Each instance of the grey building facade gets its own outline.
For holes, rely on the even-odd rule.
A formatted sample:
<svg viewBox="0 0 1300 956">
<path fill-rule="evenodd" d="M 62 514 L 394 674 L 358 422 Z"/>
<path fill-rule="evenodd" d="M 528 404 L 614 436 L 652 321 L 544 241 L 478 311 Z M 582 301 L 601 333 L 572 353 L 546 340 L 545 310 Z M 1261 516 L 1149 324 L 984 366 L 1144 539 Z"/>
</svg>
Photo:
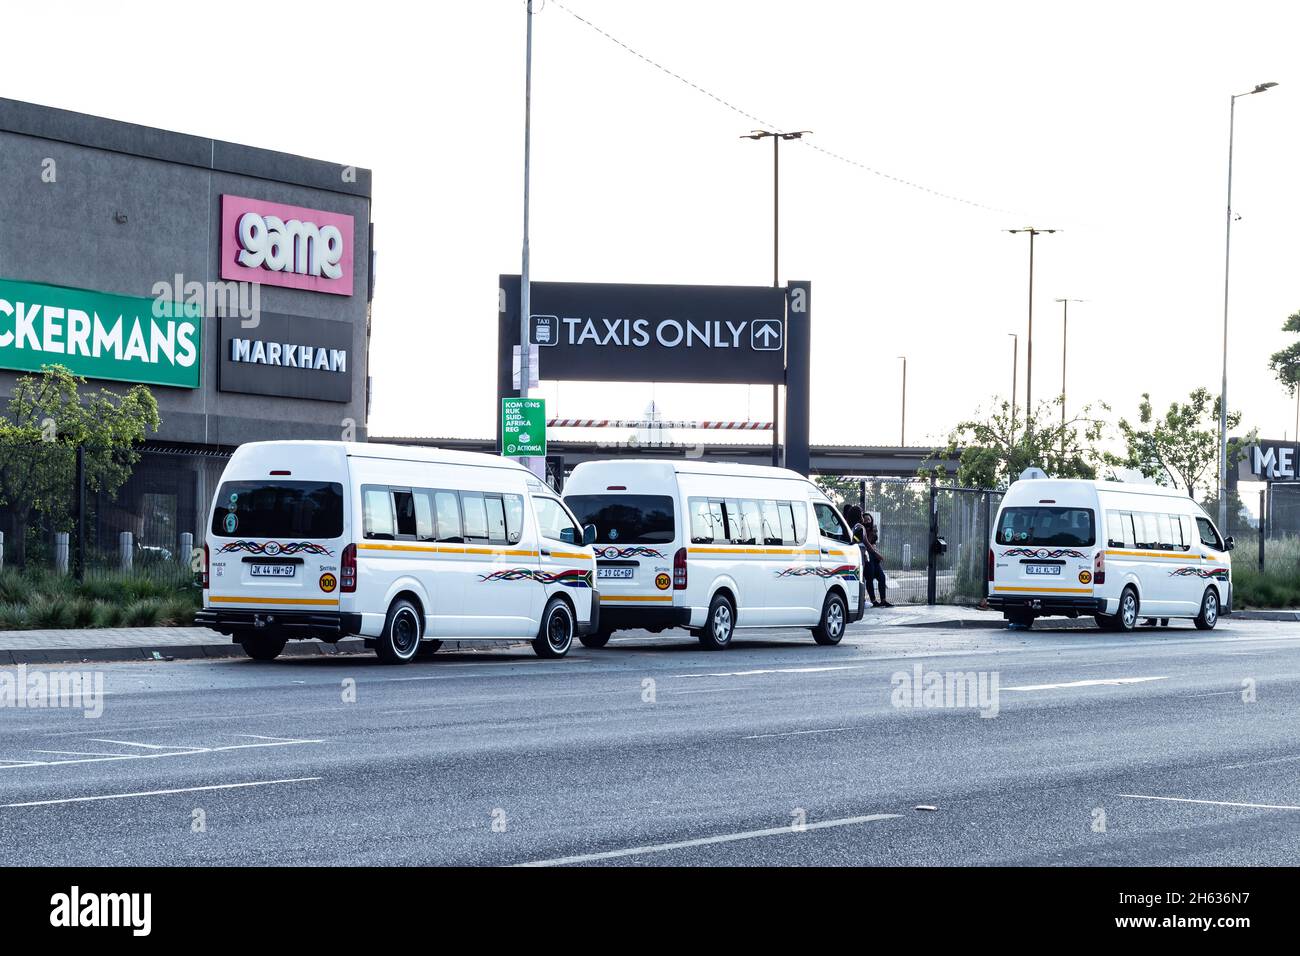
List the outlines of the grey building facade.
<svg viewBox="0 0 1300 956">
<path fill-rule="evenodd" d="M 117 523 L 142 535 L 161 493 L 170 501 L 169 538 L 184 530 L 199 531 L 220 463 L 213 456 L 250 440 L 367 438 L 369 320 L 373 271 L 370 170 L 0 98 L 0 403 L 7 398 L 17 377 L 56 362 L 87 378 L 89 387 L 123 392 L 136 382 L 148 384 L 158 403 L 162 425 L 152 444 L 189 453 L 175 456 L 175 468 L 152 461 L 147 489 L 129 487 L 111 509 Z M 165 300 L 172 313 L 148 312 Z"/>
</svg>

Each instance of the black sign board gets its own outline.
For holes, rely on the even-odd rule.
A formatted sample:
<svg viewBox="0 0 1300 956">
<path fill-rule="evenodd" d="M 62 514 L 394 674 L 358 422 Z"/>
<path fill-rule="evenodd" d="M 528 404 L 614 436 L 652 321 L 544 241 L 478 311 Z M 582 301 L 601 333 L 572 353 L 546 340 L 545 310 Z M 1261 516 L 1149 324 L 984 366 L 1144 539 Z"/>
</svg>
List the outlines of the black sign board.
<svg viewBox="0 0 1300 956">
<path fill-rule="evenodd" d="M 786 295 L 782 288 L 740 286 L 636 285 L 592 283 L 532 282 L 529 343 L 538 347 L 540 379 L 553 380 L 700 382 L 764 384 L 785 382 Z M 518 316 L 518 297 L 506 291 L 505 304 Z"/>
<path fill-rule="evenodd" d="M 255 324 L 236 316 L 222 316 L 218 384 L 220 391 L 337 402 L 351 400 L 353 367 L 353 323 L 262 311 Z"/>
<path fill-rule="evenodd" d="M 1300 477 L 1300 443 L 1283 441 L 1260 439 L 1254 444 L 1242 447 L 1242 456 L 1238 464 L 1238 481 L 1297 481 Z"/>
</svg>

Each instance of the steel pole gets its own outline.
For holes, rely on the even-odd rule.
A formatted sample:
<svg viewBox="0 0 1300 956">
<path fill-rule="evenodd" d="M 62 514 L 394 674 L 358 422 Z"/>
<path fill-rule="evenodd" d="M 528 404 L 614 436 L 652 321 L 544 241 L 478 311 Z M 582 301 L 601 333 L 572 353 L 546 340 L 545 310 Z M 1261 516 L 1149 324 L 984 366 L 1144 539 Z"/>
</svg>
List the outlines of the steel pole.
<svg viewBox="0 0 1300 956">
<path fill-rule="evenodd" d="M 774 205 L 773 284 L 775 288 L 780 288 L 779 273 L 779 144 L 781 137 L 773 134 L 774 154 Z M 772 384 L 772 467 L 780 467 L 779 421 L 779 384 Z"/>
<path fill-rule="evenodd" d="M 1220 403 L 1219 496 L 1218 523 L 1221 534 L 1227 535 L 1228 504 L 1227 489 L 1227 375 L 1230 256 L 1232 218 L 1232 191 L 1233 147 L 1235 120 L 1235 95 L 1230 100 L 1230 115 L 1225 242 L 1225 259 L 1222 373 Z"/>
</svg>

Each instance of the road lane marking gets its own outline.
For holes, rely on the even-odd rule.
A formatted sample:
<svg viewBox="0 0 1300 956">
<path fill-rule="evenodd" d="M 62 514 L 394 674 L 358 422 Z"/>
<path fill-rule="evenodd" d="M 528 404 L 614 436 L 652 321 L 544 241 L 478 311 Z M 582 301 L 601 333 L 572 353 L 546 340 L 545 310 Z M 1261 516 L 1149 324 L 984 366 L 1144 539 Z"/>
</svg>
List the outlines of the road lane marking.
<svg viewBox="0 0 1300 956">
<path fill-rule="evenodd" d="M 1150 677 L 1138 677 L 1082 680 L 1071 682 L 1005 687 L 1001 687 L 1001 691 L 1034 691 L 1099 686 L 1118 686 L 1170 679 L 1167 676 L 1154 676 Z"/>
<path fill-rule="evenodd" d="M 1268 805 L 1252 803 L 1220 801 L 1130 794 L 1117 794 L 1117 796 L 1143 800 L 1173 802 L 1243 808 L 1279 810 L 1300 810 L 1300 806 L 1286 805 Z"/>
<path fill-rule="evenodd" d="M 176 751 L 195 749 L 190 745 L 159 745 L 126 741 L 121 740 L 98 738 L 87 738 L 92 742 L 101 742 L 126 746 L 131 746 L 156 750 Z"/>
<path fill-rule="evenodd" d="M 797 829 L 790 825 L 689 840 L 608 851 L 515 864 L 519 867 L 559 866 L 635 856 L 774 836 L 795 834 L 815 830 L 856 825 L 865 823 L 899 818 L 900 814 L 873 814 L 861 816 L 808 823 Z"/>
<path fill-rule="evenodd" d="M 139 756 L 132 754 L 126 754 L 99 752 L 84 752 L 36 749 L 31 751 L 32 753 L 71 756 L 91 756 L 114 757 L 120 757 Z"/>
<path fill-rule="evenodd" d="M 99 795 L 4 804 L 0 808 L 18 808 L 55 805 L 75 803 L 135 798 L 196 792 L 246 788 L 304 782 L 319 781 L 322 777 L 289 778 L 265 781 L 257 781 L 227 784 L 116 794 Z"/>
<path fill-rule="evenodd" d="M 850 670 L 865 669 L 870 665 L 836 665 L 838 666 L 774 668 L 753 669 L 742 671 L 703 673 L 677 674 L 672 676 L 684 678 L 737 677 L 789 673 L 817 673 Z"/>
<path fill-rule="evenodd" d="M 743 740 L 752 740 L 793 736 L 823 734 L 847 731 L 855 729 L 851 727 L 837 727 L 839 728 L 818 729 L 776 733 L 761 734 L 742 737 Z"/>
<path fill-rule="evenodd" d="M 32 761 L 8 763 L 0 763 L 0 770 L 39 766 L 61 766 L 115 761 L 152 759 L 234 751 L 270 747 L 324 743 L 324 739 L 287 739 L 254 743 L 195 748 L 182 750 L 162 751 L 134 754 L 93 757 L 54 761 Z M 2 762 L 12 758 L 0 758 Z"/>
</svg>

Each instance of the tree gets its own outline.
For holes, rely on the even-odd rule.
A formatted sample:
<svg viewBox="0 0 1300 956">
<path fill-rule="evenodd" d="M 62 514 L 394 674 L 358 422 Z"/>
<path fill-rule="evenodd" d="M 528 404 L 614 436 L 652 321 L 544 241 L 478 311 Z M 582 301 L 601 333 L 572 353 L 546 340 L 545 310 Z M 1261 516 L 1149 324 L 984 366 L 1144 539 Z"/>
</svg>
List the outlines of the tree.
<svg viewBox="0 0 1300 956">
<path fill-rule="evenodd" d="M 1121 418 L 1118 426 L 1127 449 L 1124 456 L 1107 456 L 1112 465 L 1133 469 L 1167 487 L 1182 488 L 1194 499 L 1198 490 L 1211 485 L 1207 474 L 1219 459 L 1219 428 L 1220 400 L 1202 386 L 1192 391 L 1187 402 L 1173 402 L 1160 419 L 1155 417 L 1148 393 L 1142 395 L 1137 426 Z M 1230 468 L 1241 458 L 1243 442 L 1229 441 L 1228 458 Z M 1242 417 L 1240 412 L 1230 412 L 1227 417 L 1228 429 L 1238 428 Z"/>
<path fill-rule="evenodd" d="M 956 479 L 958 484 L 967 487 L 1004 489 L 1028 467 L 1040 468 L 1052 477 L 1071 478 L 1095 478 L 1106 459 L 1096 447 L 1105 432 L 1105 422 L 1094 413 L 1094 406 L 1086 405 L 1062 424 L 1060 410 L 1063 399 L 1059 398 L 1040 404 L 1033 410 L 1032 418 L 1027 424 L 1007 400 L 999 400 L 988 417 L 960 422 L 951 432 L 945 454 L 950 458 L 960 455 Z M 1101 404 L 1099 410 L 1110 411 L 1107 405 Z"/>
<path fill-rule="evenodd" d="M 48 365 L 39 374 L 22 376 L 14 385 L 6 413 L 0 414 L 0 503 L 8 506 L 13 517 L 15 558 L 20 567 L 26 563 L 27 530 L 33 514 L 43 515 L 59 530 L 70 529 L 75 477 L 75 447 L 83 445 L 87 490 L 115 494 L 131 474 L 138 457 L 135 447 L 160 425 L 157 403 L 147 387 L 136 385 L 122 395 L 103 389 L 83 397 L 78 390 L 85 381 L 59 365 Z"/>
<path fill-rule="evenodd" d="M 1268 365 L 1281 384 L 1285 386 L 1290 394 L 1294 394 L 1300 382 L 1300 341 L 1272 354 Z M 1283 332 L 1300 333 L 1300 312 L 1296 312 L 1287 318 L 1282 327 Z"/>
</svg>

